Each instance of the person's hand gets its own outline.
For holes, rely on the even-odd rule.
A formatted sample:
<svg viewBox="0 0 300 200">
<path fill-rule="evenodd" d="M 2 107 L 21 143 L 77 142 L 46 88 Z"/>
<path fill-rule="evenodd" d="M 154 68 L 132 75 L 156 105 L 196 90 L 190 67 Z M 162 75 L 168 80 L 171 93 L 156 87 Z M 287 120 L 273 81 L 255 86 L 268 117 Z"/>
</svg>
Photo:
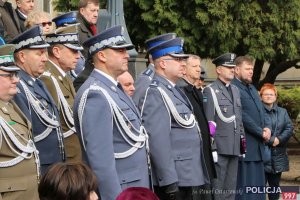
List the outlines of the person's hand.
<svg viewBox="0 0 300 200">
<path fill-rule="evenodd" d="M 271 135 L 271 130 L 268 128 L 264 128 L 263 131 L 263 136 L 262 134 L 264 141 L 268 141 L 270 139 Z"/>
<path fill-rule="evenodd" d="M 280 142 L 278 138 L 276 136 L 272 145 L 274 147 L 276 147 Z"/>
</svg>

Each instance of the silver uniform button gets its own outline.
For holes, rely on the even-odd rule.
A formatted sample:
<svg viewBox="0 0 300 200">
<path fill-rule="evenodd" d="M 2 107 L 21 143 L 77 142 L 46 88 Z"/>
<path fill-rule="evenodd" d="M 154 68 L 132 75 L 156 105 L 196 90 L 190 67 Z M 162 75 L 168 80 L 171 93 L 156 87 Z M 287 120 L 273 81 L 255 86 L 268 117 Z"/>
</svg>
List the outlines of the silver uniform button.
<svg viewBox="0 0 300 200">
<path fill-rule="evenodd" d="M 115 93 L 117 91 L 115 86 L 111 86 L 111 88 Z"/>
</svg>

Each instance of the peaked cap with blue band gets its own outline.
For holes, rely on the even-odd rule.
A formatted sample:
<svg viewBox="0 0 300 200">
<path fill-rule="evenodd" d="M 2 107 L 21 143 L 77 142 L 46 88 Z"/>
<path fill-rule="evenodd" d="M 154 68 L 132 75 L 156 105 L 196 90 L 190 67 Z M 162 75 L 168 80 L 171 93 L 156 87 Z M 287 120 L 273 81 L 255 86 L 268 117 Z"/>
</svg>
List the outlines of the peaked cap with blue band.
<svg viewBox="0 0 300 200">
<path fill-rule="evenodd" d="M 26 49 L 37 49 L 46 48 L 50 46 L 45 40 L 43 36 L 42 28 L 40 25 L 36 25 L 15 37 L 10 43 L 13 44 L 15 44 L 15 52 L 18 52 L 19 50 Z"/>
<path fill-rule="evenodd" d="M 176 38 L 176 33 L 167 33 L 165 34 L 159 35 L 149 39 L 145 41 L 145 43 L 147 50 L 148 50 L 154 46 L 158 45 L 159 44 L 168 40 Z"/>
<path fill-rule="evenodd" d="M 0 47 L 0 68 L 1 70 L 9 72 L 18 71 L 20 70 L 20 68 L 16 66 L 14 62 L 14 58 L 13 54 L 15 49 L 15 45 L 11 44 L 6 44 L 1 46 Z"/>
<path fill-rule="evenodd" d="M 165 41 L 149 49 L 149 55 L 150 53 L 153 59 L 154 60 L 160 57 L 168 55 L 172 56 L 173 57 L 186 58 L 190 57 L 186 54 L 184 54 L 183 50 L 183 46 L 184 40 L 181 38 L 177 38 L 166 41 Z"/>
<path fill-rule="evenodd" d="M 121 25 L 117 25 L 106 30 L 93 37 L 86 40 L 83 44 L 84 47 L 89 48 L 89 55 L 93 55 L 99 51 L 107 48 L 116 49 L 120 49 L 124 48 L 128 50 L 134 48 L 134 44 L 127 43 L 123 35 L 124 31 L 124 29 Z"/>
<path fill-rule="evenodd" d="M 71 12 L 66 13 L 58 16 L 52 19 L 52 23 L 53 22 L 55 23 L 57 28 L 59 27 L 68 25 L 77 23 L 77 13 L 79 12 L 75 11 L 71 11 Z"/>
<path fill-rule="evenodd" d="M 235 67 L 236 66 L 235 62 L 236 54 L 232 53 L 226 53 L 212 60 L 212 63 L 216 65 L 216 67 L 219 66 L 231 67 Z"/>
<path fill-rule="evenodd" d="M 46 36 L 46 40 L 50 45 L 61 44 L 71 49 L 78 50 L 83 50 L 83 48 L 80 44 L 79 41 L 78 28 L 77 30 L 78 24 L 72 24 L 74 25 L 64 26 L 66 27 L 61 27 L 57 29 L 52 33 L 47 34 Z"/>
</svg>

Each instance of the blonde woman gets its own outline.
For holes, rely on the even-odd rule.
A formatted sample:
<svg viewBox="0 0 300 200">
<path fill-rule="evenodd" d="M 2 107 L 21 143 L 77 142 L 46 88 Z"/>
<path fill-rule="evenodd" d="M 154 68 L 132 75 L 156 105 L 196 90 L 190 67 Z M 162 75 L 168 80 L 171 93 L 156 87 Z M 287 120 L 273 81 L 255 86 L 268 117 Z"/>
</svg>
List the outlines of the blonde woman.
<svg viewBox="0 0 300 200">
<path fill-rule="evenodd" d="M 42 11 L 32 11 L 32 12 L 28 14 L 27 18 L 24 24 L 25 28 L 28 29 L 35 25 L 41 25 L 43 29 L 43 33 L 49 33 L 52 29 L 52 22 L 50 16 L 50 14 Z"/>
</svg>

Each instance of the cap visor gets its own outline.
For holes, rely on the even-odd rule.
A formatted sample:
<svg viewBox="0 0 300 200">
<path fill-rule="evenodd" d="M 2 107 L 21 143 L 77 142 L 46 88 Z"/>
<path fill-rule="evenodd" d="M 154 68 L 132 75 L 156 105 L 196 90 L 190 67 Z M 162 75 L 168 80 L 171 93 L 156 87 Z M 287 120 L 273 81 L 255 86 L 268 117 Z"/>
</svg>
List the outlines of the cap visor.
<svg viewBox="0 0 300 200">
<path fill-rule="evenodd" d="M 67 43 L 69 44 L 62 44 L 65 46 L 71 49 L 79 51 L 83 50 L 83 47 L 78 44 L 73 44 Z"/>
<path fill-rule="evenodd" d="M 109 46 L 109 48 L 116 49 L 120 49 L 124 48 L 128 50 L 130 50 L 134 48 L 134 45 L 130 44 L 122 44 L 124 45 L 119 45 Z"/>
<path fill-rule="evenodd" d="M 10 66 L 6 66 L 8 67 L 1 66 L 0 69 L 4 71 L 11 72 L 16 71 L 20 71 L 20 68 L 14 65 Z"/>
<path fill-rule="evenodd" d="M 236 67 L 236 65 L 234 64 L 223 64 L 220 66 L 231 67 Z"/>
<path fill-rule="evenodd" d="M 186 54 L 177 54 L 173 53 L 168 55 L 171 55 L 169 56 L 180 58 L 187 58 L 190 56 Z"/>
<path fill-rule="evenodd" d="M 36 45 L 29 46 L 28 48 L 31 49 L 38 49 L 47 48 L 51 46 L 47 43 L 44 44 Z"/>
</svg>

